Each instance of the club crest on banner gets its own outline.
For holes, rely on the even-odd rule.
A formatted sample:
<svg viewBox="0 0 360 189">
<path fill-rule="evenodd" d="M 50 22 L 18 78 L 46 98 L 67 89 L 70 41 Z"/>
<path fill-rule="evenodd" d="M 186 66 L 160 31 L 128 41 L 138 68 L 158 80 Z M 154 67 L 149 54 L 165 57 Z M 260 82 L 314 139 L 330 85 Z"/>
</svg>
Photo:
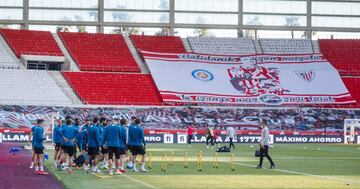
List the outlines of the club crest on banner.
<svg viewBox="0 0 360 189">
<path fill-rule="evenodd" d="M 265 68 L 267 67 L 257 66 L 255 57 L 240 57 L 241 66 L 232 67 L 228 69 L 228 74 L 230 78 L 230 82 L 236 90 L 237 90 L 242 94 L 249 95 L 272 94 L 282 95 L 284 92 L 288 92 L 290 91 L 285 89 L 281 86 L 280 79 L 280 72 L 278 68 L 273 67 Z"/>
<path fill-rule="evenodd" d="M 299 78 L 305 81 L 310 82 L 315 79 L 315 71 L 313 70 L 309 70 L 305 71 L 303 70 L 301 71 L 295 71 L 295 72 Z"/>
<path fill-rule="evenodd" d="M 271 94 L 267 94 L 259 96 L 259 100 L 265 104 L 270 105 L 281 105 L 283 101 L 281 97 L 277 95 Z"/>
<path fill-rule="evenodd" d="M 193 71 L 192 70 L 192 75 L 195 79 L 203 81 L 210 81 L 214 79 L 214 77 L 212 73 L 206 70 L 198 69 Z"/>
</svg>

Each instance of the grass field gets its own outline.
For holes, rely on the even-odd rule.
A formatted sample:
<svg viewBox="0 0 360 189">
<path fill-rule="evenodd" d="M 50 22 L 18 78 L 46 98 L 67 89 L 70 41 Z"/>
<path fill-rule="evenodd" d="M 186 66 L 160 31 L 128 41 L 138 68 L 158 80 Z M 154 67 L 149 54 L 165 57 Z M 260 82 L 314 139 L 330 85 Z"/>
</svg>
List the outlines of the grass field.
<svg viewBox="0 0 360 189">
<path fill-rule="evenodd" d="M 344 188 L 360 188 L 360 146 L 352 145 L 302 144 L 279 144 L 269 151 L 278 168 L 268 170 L 269 164 L 265 158 L 263 169 L 255 169 L 259 159 L 254 157 L 255 148 L 251 149 L 249 144 L 245 145 L 236 145 L 237 149 L 234 151 L 235 159 L 235 171 L 231 171 L 230 153 L 219 153 L 219 169 L 214 169 L 212 161 L 215 153 L 214 150 L 206 149 L 202 144 L 195 144 L 189 149 L 187 145 L 173 144 L 148 144 L 147 154 L 151 154 L 153 164 L 150 173 L 134 173 L 130 171 L 124 175 L 118 176 L 107 176 L 107 171 L 104 170 L 100 177 L 92 174 L 86 174 L 80 170 L 76 170 L 71 176 L 65 171 L 58 171 L 54 168 L 52 160 L 48 160 L 46 164 L 48 168 L 66 188 L 73 189 L 90 189 L 127 188 L 189 188 L 193 189 L 208 188 L 214 189 L 219 188 L 252 188 L 256 189 L 269 188 L 327 188 L 331 189 Z M 173 166 L 168 165 L 165 172 L 161 172 L 161 163 L 162 155 L 171 153 L 173 151 Z M 203 165 L 202 172 L 197 172 L 197 155 L 201 150 L 203 154 Z M 189 168 L 184 168 L 184 162 L 183 160 L 185 151 L 189 153 Z M 48 151 L 49 155 L 52 156 L 52 151 Z"/>
</svg>

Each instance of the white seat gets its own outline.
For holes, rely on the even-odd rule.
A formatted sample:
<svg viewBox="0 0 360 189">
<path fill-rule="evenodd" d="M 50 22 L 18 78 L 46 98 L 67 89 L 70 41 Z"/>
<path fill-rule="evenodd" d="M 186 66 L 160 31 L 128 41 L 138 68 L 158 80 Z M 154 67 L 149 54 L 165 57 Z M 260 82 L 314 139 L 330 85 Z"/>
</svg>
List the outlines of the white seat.
<svg viewBox="0 0 360 189">
<path fill-rule="evenodd" d="M 234 55 L 245 54 L 255 54 L 256 52 L 255 48 L 254 43 L 252 39 L 244 38 L 230 38 L 210 37 L 188 37 L 188 40 L 193 52 L 197 53 L 212 54 Z"/>
<path fill-rule="evenodd" d="M 0 83 L 1 81 L 0 90 L 0 104 L 17 105 L 70 105 L 71 101 L 57 85 L 55 82 L 47 72 L 42 70 L 32 70 L 10 69 L 0 69 Z"/>
<path fill-rule="evenodd" d="M 16 62 L 12 57 L 5 47 L 4 47 L 2 43 L 0 41 L 0 69 L 19 69 L 19 67 Z"/>
<path fill-rule="evenodd" d="M 312 45 L 311 40 L 305 39 L 260 39 L 259 41 L 262 48 L 264 54 L 303 54 L 314 53 L 314 51 Z"/>
</svg>

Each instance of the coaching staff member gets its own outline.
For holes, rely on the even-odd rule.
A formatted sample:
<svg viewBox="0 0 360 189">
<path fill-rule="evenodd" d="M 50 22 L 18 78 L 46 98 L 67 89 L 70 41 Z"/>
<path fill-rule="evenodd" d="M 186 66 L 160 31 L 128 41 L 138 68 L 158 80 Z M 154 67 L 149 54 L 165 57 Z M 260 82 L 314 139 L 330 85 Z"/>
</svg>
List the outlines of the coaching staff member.
<svg viewBox="0 0 360 189">
<path fill-rule="evenodd" d="M 263 168 L 262 167 L 263 159 L 264 155 L 269 161 L 271 165 L 270 168 L 271 169 L 275 168 L 275 165 L 270 156 L 268 150 L 269 152 L 269 138 L 270 138 L 269 134 L 269 130 L 267 126 L 267 120 L 263 119 L 262 119 L 260 123 L 260 128 L 262 129 L 260 143 L 260 158 L 259 165 L 256 167 L 259 169 Z"/>
</svg>

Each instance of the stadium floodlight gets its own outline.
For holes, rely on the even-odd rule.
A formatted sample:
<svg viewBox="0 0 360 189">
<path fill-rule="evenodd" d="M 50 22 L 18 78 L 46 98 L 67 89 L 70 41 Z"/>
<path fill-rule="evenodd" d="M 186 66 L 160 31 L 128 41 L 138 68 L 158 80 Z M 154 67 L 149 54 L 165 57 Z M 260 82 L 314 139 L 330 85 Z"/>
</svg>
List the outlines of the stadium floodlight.
<svg viewBox="0 0 360 189">
<path fill-rule="evenodd" d="M 354 144 L 356 142 L 355 135 L 355 128 L 360 128 L 360 119 L 345 119 L 344 122 L 344 143 L 347 144 Z"/>
</svg>

